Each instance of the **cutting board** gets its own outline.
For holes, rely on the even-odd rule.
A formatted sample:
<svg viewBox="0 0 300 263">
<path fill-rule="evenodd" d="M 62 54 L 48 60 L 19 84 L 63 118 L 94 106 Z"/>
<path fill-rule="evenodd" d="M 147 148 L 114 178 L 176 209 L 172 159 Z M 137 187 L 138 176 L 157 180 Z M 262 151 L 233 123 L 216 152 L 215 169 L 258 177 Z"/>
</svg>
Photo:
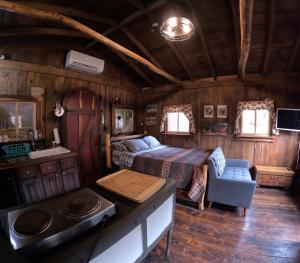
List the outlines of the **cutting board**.
<svg viewBox="0 0 300 263">
<path fill-rule="evenodd" d="M 96 181 L 97 185 L 102 187 L 113 192 L 114 193 L 129 199 L 138 203 L 142 203 L 153 195 L 166 183 L 166 179 L 164 178 L 149 175 L 125 169 L 109 175 Z"/>
</svg>

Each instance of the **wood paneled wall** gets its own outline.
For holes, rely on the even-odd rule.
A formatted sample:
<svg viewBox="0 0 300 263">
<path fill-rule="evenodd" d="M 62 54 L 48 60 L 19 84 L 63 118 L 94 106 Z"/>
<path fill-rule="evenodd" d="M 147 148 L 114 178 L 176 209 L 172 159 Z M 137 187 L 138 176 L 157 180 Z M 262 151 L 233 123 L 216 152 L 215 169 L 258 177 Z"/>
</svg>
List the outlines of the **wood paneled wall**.
<svg viewBox="0 0 300 263">
<path fill-rule="evenodd" d="M 226 137 L 222 136 L 210 136 L 204 135 L 200 132 L 202 125 L 206 122 L 228 122 L 232 130 L 236 115 L 236 109 L 238 101 L 243 100 L 263 100 L 267 98 L 272 98 L 275 102 L 275 107 L 295 107 L 300 108 L 300 102 L 299 97 L 300 91 L 299 76 L 288 77 L 280 75 L 275 75 L 268 77 L 261 77 L 257 75 L 250 75 L 246 85 L 245 85 L 234 76 L 224 77 L 216 81 L 208 80 L 202 80 L 195 83 L 195 88 L 174 92 L 164 86 L 159 90 L 152 90 L 143 94 L 144 105 L 150 102 L 158 104 L 158 111 L 156 115 L 159 123 L 155 126 L 146 126 L 146 130 L 151 134 L 155 135 L 164 143 L 176 146 L 208 148 L 212 149 L 218 146 L 222 147 L 227 158 L 241 158 L 249 160 L 252 165 L 261 165 L 288 166 L 294 168 L 298 144 L 298 133 L 292 132 L 280 132 L 280 136 L 272 143 L 260 142 L 240 141 L 233 137 L 232 133 Z M 160 117 L 162 113 L 162 109 L 164 105 L 177 104 L 191 102 L 198 131 L 196 135 L 188 137 L 187 136 L 163 135 L 159 132 Z M 216 119 L 216 106 L 222 104 L 228 105 L 228 120 L 220 119 Z M 204 119 L 203 114 L 203 109 L 204 105 L 213 105 L 215 108 L 215 119 Z M 156 116 L 153 114 L 148 114 L 144 113 L 144 116 Z"/>
<path fill-rule="evenodd" d="M 11 52 L 13 60 L 0 61 L 0 95 L 31 95 L 31 87 L 40 87 L 45 89 L 45 94 L 43 98 L 44 102 L 43 106 L 45 111 L 43 127 L 38 127 L 44 133 L 49 141 L 53 140 L 52 135 L 52 128 L 59 126 L 58 122 L 53 113 L 56 101 L 59 101 L 66 92 L 71 89 L 81 87 L 86 87 L 94 91 L 99 97 L 104 107 L 104 116 L 105 122 L 104 126 L 109 133 L 111 126 L 111 105 L 114 98 L 119 97 L 120 99 L 119 103 L 129 105 L 137 105 L 139 92 L 137 84 L 126 76 L 122 71 L 105 60 L 105 70 L 100 76 L 95 76 L 84 73 L 63 69 L 63 63 L 65 52 L 61 51 L 56 51 L 52 52 L 46 51 L 41 52 L 37 51 L 33 53 L 31 51 L 29 57 L 25 52 L 17 51 L 15 53 Z"/>
</svg>

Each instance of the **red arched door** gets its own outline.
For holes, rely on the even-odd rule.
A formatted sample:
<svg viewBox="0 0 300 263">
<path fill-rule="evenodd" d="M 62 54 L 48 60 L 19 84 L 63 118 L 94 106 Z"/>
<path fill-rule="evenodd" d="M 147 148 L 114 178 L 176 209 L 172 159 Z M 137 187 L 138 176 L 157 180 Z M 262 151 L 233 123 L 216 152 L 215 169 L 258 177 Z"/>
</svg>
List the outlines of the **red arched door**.
<svg viewBox="0 0 300 263">
<path fill-rule="evenodd" d="M 78 152 L 81 180 L 85 184 L 95 182 L 101 175 L 100 166 L 100 133 L 101 129 L 100 125 L 101 113 L 101 107 L 100 102 L 96 95 L 90 90 L 84 88 L 80 88 L 71 91 L 65 96 L 62 103 L 65 110 L 65 113 L 63 117 L 63 138 L 64 146 L 74 151 Z"/>
</svg>

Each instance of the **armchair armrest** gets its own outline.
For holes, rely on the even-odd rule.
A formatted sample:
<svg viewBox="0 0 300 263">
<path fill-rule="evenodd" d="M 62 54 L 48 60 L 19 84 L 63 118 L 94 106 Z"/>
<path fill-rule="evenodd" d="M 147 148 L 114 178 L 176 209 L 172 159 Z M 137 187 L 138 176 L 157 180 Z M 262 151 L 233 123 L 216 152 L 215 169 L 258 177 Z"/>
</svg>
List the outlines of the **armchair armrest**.
<svg viewBox="0 0 300 263">
<path fill-rule="evenodd" d="M 218 178 L 211 181 L 209 186 L 207 200 L 214 202 L 218 202 L 226 204 L 240 207 L 249 208 L 251 204 L 256 188 L 256 181 L 242 181 L 227 179 Z"/>
<path fill-rule="evenodd" d="M 249 168 L 249 164 L 248 160 L 232 159 L 226 159 L 226 166 L 229 167 L 236 167 L 247 168 L 247 169 Z"/>
</svg>

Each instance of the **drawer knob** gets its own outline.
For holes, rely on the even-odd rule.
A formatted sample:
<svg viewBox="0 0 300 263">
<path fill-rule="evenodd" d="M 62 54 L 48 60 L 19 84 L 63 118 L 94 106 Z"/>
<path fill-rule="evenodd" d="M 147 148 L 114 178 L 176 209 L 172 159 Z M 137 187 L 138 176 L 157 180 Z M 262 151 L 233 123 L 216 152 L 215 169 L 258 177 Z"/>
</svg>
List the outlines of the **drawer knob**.
<svg viewBox="0 0 300 263">
<path fill-rule="evenodd" d="M 57 172 L 56 177 L 58 177 L 59 176 Z"/>
<path fill-rule="evenodd" d="M 66 174 L 64 171 L 63 174 Z"/>
<path fill-rule="evenodd" d="M 27 176 L 30 172 L 28 171 L 26 171 Z"/>
<path fill-rule="evenodd" d="M 50 170 L 51 168 L 51 166 L 48 166 L 47 169 Z"/>
</svg>

